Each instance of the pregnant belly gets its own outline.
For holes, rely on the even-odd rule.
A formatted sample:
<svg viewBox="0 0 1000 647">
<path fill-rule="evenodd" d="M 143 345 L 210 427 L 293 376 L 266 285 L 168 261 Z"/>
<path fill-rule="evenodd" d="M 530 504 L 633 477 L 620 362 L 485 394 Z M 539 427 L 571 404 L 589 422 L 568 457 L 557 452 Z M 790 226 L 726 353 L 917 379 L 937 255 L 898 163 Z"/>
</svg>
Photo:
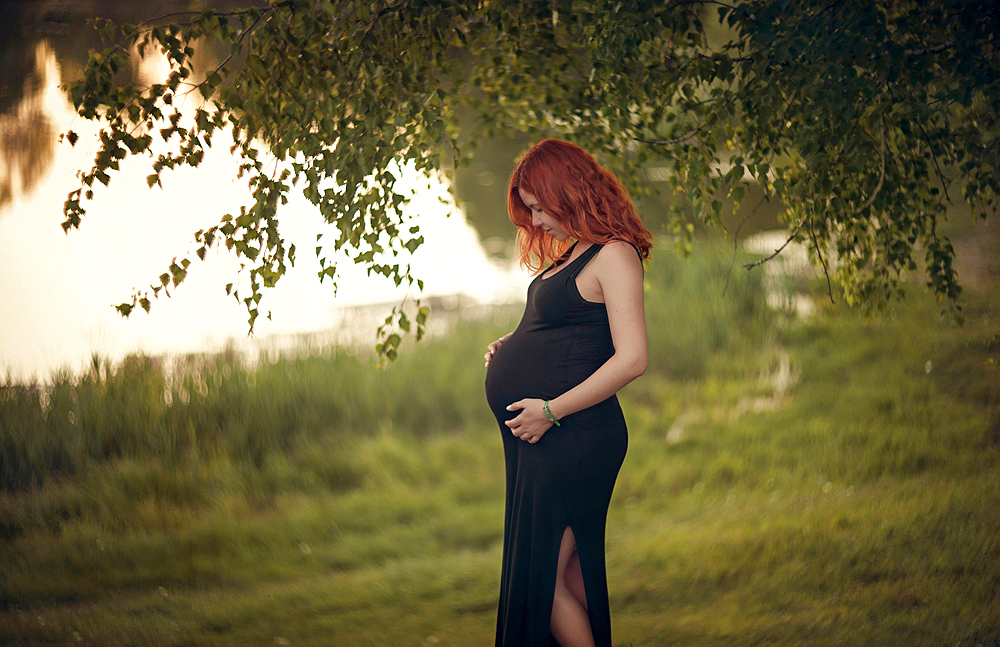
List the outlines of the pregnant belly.
<svg viewBox="0 0 1000 647">
<path fill-rule="evenodd" d="M 497 417 L 507 417 L 505 407 L 512 403 L 525 398 L 551 399 L 557 396 L 566 389 L 562 383 L 565 372 L 561 368 L 553 346 L 544 342 L 539 336 L 521 335 L 514 333 L 497 351 L 491 361 L 486 374 L 485 385 L 487 401 Z"/>
</svg>

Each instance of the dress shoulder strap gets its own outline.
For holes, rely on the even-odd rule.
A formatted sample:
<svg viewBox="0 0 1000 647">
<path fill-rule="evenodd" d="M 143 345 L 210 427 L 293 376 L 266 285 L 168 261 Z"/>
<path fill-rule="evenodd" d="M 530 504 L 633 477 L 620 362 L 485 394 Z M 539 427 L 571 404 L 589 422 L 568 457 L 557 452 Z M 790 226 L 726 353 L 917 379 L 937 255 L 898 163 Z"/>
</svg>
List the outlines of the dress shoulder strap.
<svg viewBox="0 0 1000 647">
<path fill-rule="evenodd" d="M 575 265 L 569 273 L 569 278 L 575 278 L 597 253 L 602 249 L 603 245 L 598 243 L 593 243 L 579 256 Z"/>
</svg>

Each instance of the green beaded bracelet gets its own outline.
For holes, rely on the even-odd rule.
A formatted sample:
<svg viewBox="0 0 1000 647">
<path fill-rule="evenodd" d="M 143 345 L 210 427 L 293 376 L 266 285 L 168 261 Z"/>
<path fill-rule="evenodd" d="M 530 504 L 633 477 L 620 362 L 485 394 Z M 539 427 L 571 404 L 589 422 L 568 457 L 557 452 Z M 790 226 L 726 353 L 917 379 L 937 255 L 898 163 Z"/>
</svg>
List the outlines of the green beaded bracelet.
<svg viewBox="0 0 1000 647">
<path fill-rule="evenodd" d="M 559 420 L 554 417 L 550 410 L 549 405 L 550 400 L 546 400 L 543 404 L 543 410 L 546 416 L 549 421 L 557 426 L 561 426 Z"/>
</svg>

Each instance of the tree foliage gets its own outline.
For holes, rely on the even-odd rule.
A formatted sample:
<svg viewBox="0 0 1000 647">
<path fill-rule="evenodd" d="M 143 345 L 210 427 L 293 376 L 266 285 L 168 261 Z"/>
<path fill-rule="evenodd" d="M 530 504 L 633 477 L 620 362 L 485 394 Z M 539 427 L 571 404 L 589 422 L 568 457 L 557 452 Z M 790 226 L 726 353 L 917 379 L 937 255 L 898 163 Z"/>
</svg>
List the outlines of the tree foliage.
<svg viewBox="0 0 1000 647">
<path fill-rule="evenodd" d="M 125 157 L 147 154 L 152 159 L 151 188 L 166 169 L 199 165 L 219 130 L 231 132 L 254 203 L 195 233 L 198 258 L 220 241 L 241 258 L 249 277 L 249 294 L 235 294 L 247 307 L 252 330 L 263 289 L 277 284 L 297 251 L 279 233 L 279 209 L 291 191 L 300 189 L 337 233 L 331 246 L 399 284 L 421 284 L 395 256 L 420 245 L 422 236 L 401 214 L 406 198 L 395 190 L 393 170 L 407 164 L 431 173 L 466 162 L 476 133 L 554 135 L 577 141 L 635 183 L 650 159 L 667 160 L 679 196 L 673 228 L 681 237 L 690 236 L 683 210 L 719 226 L 726 197 L 738 208 L 753 182 L 765 187 L 765 199 L 783 203 L 791 240 L 805 242 L 816 262 L 842 285 L 847 299 L 877 309 L 902 293 L 901 275 L 918 269 L 920 255 L 930 288 L 953 305 L 960 293 L 950 243 L 937 230 L 951 203 L 965 202 L 977 218 L 996 212 L 1000 65 L 998 9 L 991 0 L 794 1 L 632 0 L 280 0 L 236 11 L 175 14 L 138 25 L 103 25 L 108 48 L 94 54 L 70 93 L 79 115 L 102 122 L 99 153 L 65 203 L 64 229 L 79 227 L 96 181 L 106 185 Z M 131 58 L 156 48 L 173 68 L 165 82 L 144 87 L 124 75 Z M 180 284 L 193 258 L 181 258 L 151 286 L 117 307 L 124 316 Z M 412 321 L 398 308 L 383 326 L 381 352 L 392 355 Z M 210 41 L 223 45 L 228 55 L 211 70 L 195 71 L 196 48 Z M 319 244 L 320 279 L 337 280 L 331 250 Z M 189 119 L 177 107 L 188 94 L 203 101 Z M 477 129 L 461 129 L 465 113 L 477 115 Z M 422 332 L 426 308 L 415 322 Z"/>
</svg>

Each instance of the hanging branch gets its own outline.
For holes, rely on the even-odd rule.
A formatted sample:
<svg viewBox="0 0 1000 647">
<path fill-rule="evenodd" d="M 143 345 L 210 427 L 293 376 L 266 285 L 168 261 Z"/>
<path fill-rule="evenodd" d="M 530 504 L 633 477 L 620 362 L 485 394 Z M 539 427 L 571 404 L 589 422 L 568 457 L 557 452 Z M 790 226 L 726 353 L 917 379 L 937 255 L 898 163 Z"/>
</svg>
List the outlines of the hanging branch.
<svg viewBox="0 0 1000 647">
<path fill-rule="evenodd" d="M 736 260 L 738 250 L 739 234 L 742 228 L 757 211 L 765 201 L 769 201 L 767 192 L 765 192 L 757 203 L 753 208 L 743 219 L 737 227 L 734 237 L 734 245 L 733 254 L 723 290 L 723 295 L 727 294 L 728 288 Z"/>
<path fill-rule="evenodd" d="M 770 200 L 770 190 L 765 183 L 763 196 L 749 213 L 739 223 L 734 234 L 734 249 L 723 293 L 726 294 L 736 259 L 740 232 L 747 222 L 752 218 L 763 203 Z M 778 142 L 784 129 L 785 118 L 800 89 L 795 88 L 785 103 L 777 120 L 778 130 L 767 163 L 769 167 L 778 148 Z M 745 265 L 745 269 L 749 270 L 774 258 L 788 245 L 795 236 L 794 231 L 792 235 L 773 255 L 759 261 Z"/>
<path fill-rule="evenodd" d="M 707 121 L 694 129 L 676 138 L 665 140 L 650 140 L 641 138 L 633 137 L 632 140 L 642 143 L 653 145 L 668 146 L 677 144 L 691 139 L 707 126 Z"/>
<path fill-rule="evenodd" d="M 883 187 L 886 174 L 887 140 L 884 120 L 884 116 L 880 116 L 881 138 L 881 166 L 879 182 L 873 192 L 863 205 L 854 211 L 852 215 L 857 215 L 872 205 Z"/>
<path fill-rule="evenodd" d="M 753 262 L 745 264 L 744 267 L 746 270 L 750 270 L 771 260 L 778 256 L 796 237 L 801 226 L 801 225 L 795 228 L 785 242 L 776 250 L 771 255 Z"/>
<path fill-rule="evenodd" d="M 814 248 L 822 266 L 827 283 L 828 289 L 828 295 L 832 303 L 835 304 L 835 302 L 832 291 L 832 285 L 827 264 L 820 249 L 811 220 L 808 221 L 810 235 Z"/>
</svg>

